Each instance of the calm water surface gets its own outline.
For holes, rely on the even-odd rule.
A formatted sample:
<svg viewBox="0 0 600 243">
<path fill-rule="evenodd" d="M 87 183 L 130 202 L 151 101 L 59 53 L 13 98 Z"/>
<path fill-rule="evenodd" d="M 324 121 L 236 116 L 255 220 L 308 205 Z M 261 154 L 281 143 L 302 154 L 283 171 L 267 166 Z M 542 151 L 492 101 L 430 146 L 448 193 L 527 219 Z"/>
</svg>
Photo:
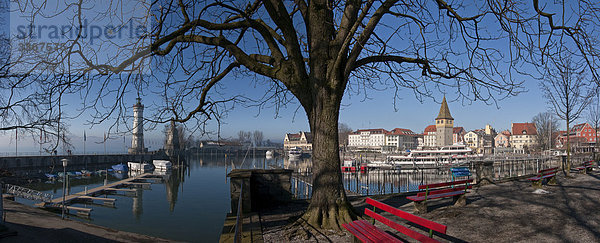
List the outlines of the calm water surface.
<svg viewBox="0 0 600 243">
<path fill-rule="evenodd" d="M 173 170 L 169 173 L 163 175 L 164 183 L 153 183 L 148 190 L 138 189 L 138 197 L 111 195 L 107 197 L 116 198 L 116 208 L 94 205 L 78 204 L 74 206 L 93 208 L 90 218 L 82 218 L 72 215 L 71 219 L 83 221 L 115 229 L 175 240 L 191 242 L 218 242 L 224 221 L 230 210 L 229 179 L 225 176 L 233 168 L 284 168 L 302 172 L 310 170 L 311 164 L 310 158 L 292 161 L 280 158 L 271 159 L 259 158 L 227 158 L 221 155 L 210 157 L 188 157 L 188 166 Z M 388 173 L 375 171 L 367 173 L 344 173 L 344 182 L 346 189 L 362 195 L 383 194 L 416 189 L 419 184 L 450 180 L 447 171 L 435 170 L 428 172 L 408 170 L 408 171 Z M 69 192 L 76 193 L 103 185 L 105 178 L 109 183 L 127 178 L 127 174 L 110 173 L 106 176 L 94 176 L 87 178 L 71 178 Z M 54 182 L 41 183 L 28 186 L 33 189 L 53 194 L 55 199 L 62 197 L 62 180 Z M 310 197 L 311 188 L 292 178 L 292 189 L 298 198 Z M 31 205 L 37 202 L 22 199 L 16 201 Z"/>
<path fill-rule="evenodd" d="M 138 198 L 113 195 L 108 196 L 116 199 L 116 208 L 106 207 L 99 205 L 87 205 L 79 204 L 75 206 L 94 208 L 89 219 L 71 216 L 72 219 L 83 221 L 115 229 L 176 240 L 192 242 L 218 242 L 226 215 L 230 210 L 229 180 L 226 176 L 233 166 L 237 168 L 279 168 L 283 166 L 283 159 L 248 158 L 234 159 L 218 157 L 193 157 L 188 159 L 189 166 L 183 169 L 175 169 L 170 173 L 164 176 L 166 182 L 151 185 L 150 190 L 138 189 Z M 110 174 L 106 176 L 97 176 L 89 178 L 71 179 L 70 192 L 75 193 L 103 185 L 105 178 L 109 183 L 128 177 L 122 174 Z M 55 198 L 62 197 L 62 181 L 58 181 L 52 184 L 44 183 L 32 185 L 31 188 L 53 194 Z M 37 202 L 22 199 L 16 201 L 31 205 Z"/>
</svg>

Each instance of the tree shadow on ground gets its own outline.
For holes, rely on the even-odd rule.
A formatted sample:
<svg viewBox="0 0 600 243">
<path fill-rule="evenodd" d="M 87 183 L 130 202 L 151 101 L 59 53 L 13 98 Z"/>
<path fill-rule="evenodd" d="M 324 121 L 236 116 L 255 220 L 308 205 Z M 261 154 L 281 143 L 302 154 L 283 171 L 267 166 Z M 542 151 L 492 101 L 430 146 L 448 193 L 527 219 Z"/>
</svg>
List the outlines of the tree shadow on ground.
<svg viewBox="0 0 600 243">
<path fill-rule="evenodd" d="M 8 237 L 1 240 L 4 242 L 54 242 L 60 243 L 65 242 L 84 242 L 89 243 L 120 242 L 108 239 L 102 237 L 87 233 L 70 228 L 50 229 L 21 224 L 11 223 L 6 222 L 6 225 L 11 229 L 19 232 L 19 235 L 15 237 Z M 128 240 L 127 238 L 122 240 Z"/>
</svg>

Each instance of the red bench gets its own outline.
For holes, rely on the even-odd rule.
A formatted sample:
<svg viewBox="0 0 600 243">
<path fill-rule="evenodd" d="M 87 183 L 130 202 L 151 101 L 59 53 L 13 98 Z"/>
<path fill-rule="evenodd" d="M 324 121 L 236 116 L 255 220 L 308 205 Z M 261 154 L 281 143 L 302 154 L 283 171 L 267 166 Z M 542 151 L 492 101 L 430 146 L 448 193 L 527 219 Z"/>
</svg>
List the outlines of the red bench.
<svg viewBox="0 0 600 243">
<path fill-rule="evenodd" d="M 433 238 L 433 231 L 445 234 L 447 229 L 447 226 L 419 217 L 386 204 L 367 197 L 366 203 L 373 206 L 373 211 L 366 207 L 364 212 L 365 214 L 382 223 L 403 234 L 421 242 L 439 242 Z M 365 220 L 357 220 L 352 222 L 341 225 L 345 228 L 357 238 L 364 242 L 406 242 L 377 227 Z M 428 236 L 402 225 L 383 216 L 375 212 L 377 208 L 413 223 L 429 229 Z"/>
<path fill-rule="evenodd" d="M 537 188 L 541 188 L 543 180 L 547 179 L 547 183 L 551 185 L 556 185 L 556 175 L 558 172 L 559 167 L 555 167 L 546 169 L 542 170 L 539 170 L 536 176 L 526 179 L 532 182 L 532 186 L 536 187 Z"/>
<path fill-rule="evenodd" d="M 466 205 L 466 200 L 464 195 L 467 193 L 467 189 L 471 189 L 472 185 L 473 179 L 471 179 L 458 181 L 421 185 L 418 188 L 426 191 L 417 193 L 417 195 L 413 196 L 408 196 L 407 199 L 412 200 L 415 206 L 415 210 L 420 213 L 427 213 L 427 201 L 433 199 L 437 199 L 441 198 L 452 197 L 454 205 L 458 206 L 462 206 Z"/>
<path fill-rule="evenodd" d="M 574 168 L 576 169 L 583 172 L 584 174 L 591 171 L 593 167 L 593 161 L 586 161 L 588 162 L 584 162 L 581 166 Z"/>
</svg>

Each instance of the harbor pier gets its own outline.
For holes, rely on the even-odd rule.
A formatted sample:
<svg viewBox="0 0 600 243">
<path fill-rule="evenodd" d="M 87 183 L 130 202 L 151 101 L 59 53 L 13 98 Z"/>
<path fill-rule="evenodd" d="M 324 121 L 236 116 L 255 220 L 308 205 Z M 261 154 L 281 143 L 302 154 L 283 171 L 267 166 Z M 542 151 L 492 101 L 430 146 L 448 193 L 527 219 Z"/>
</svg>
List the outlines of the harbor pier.
<svg viewBox="0 0 600 243">
<path fill-rule="evenodd" d="M 81 203 L 87 203 L 96 201 L 100 201 L 105 206 L 114 206 L 116 199 L 112 198 L 97 197 L 100 195 L 112 195 L 131 196 L 136 197 L 138 194 L 136 189 L 129 189 L 124 187 L 139 187 L 149 189 L 150 183 L 146 182 L 146 180 L 153 180 L 162 179 L 161 176 L 150 173 L 145 173 L 139 175 L 101 186 L 95 188 L 72 194 L 66 195 L 63 201 L 63 197 L 55 198 L 48 202 L 37 203 L 36 206 L 44 208 L 55 208 L 60 209 L 64 204 L 67 210 L 74 210 L 79 215 L 89 216 L 93 208 L 85 208 L 72 206 L 72 204 Z"/>
</svg>

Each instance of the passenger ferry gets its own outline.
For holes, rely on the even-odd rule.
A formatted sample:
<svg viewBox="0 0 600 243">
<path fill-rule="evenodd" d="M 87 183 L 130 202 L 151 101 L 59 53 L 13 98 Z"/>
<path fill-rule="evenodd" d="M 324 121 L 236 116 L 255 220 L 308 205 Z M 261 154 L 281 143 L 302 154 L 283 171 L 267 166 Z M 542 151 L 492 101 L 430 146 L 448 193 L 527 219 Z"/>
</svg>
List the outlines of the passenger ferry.
<svg viewBox="0 0 600 243">
<path fill-rule="evenodd" d="M 443 146 L 437 149 L 413 150 L 407 155 L 389 156 L 387 158 L 388 164 L 404 166 L 410 165 L 422 167 L 427 166 L 431 166 L 448 165 L 459 164 L 467 161 L 468 158 L 474 158 L 479 156 L 477 155 L 473 155 L 472 149 L 463 145 L 453 145 L 449 146 Z"/>
</svg>

